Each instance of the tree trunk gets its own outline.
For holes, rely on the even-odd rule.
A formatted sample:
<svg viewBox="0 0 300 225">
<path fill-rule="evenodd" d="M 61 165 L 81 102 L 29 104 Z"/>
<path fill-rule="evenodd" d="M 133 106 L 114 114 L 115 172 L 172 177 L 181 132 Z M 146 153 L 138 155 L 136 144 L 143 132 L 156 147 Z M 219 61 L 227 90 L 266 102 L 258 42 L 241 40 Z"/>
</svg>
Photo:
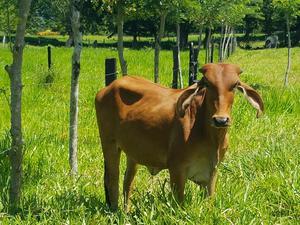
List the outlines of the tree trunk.
<svg viewBox="0 0 300 225">
<path fill-rule="evenodd" d="M 206 58 L 205 63 L 209 63 L 211 58 L 211 30 L 209 27 L 208 31 L 206 43 Z"/>
<path fill-rule="evenodd" d="M 233 51 L 233 46 L 234 38 L 234 34 L 235 32 L 233 27 L 232 30 L 231 35 L 232 33 L 229 46 L 229 56 L 232 55 Z"/>
<path fill-rule="evenodd" d="M 185 22 L 187 23 L 182 23 L 180 27 L 180 47 L 182 48 L 186 48 L 188 44 L 188 39 L 189 29 L 189 25 L 190 27 L 189 23 Z"/>
<path fill-rule="evenodd" d="M 79 87 L 80 63 L 80 58 L 82 46 L 82 35 L 80 31 L 80 13 L 77 7 L 79 0 L 72 0 L 71 3 L 71 21 L 72 29 L 74 44 L 74 48 L 72 58 L 72 70 L 71 81 L 70 104 L 70 116 L 69 139 L 69 157 L 70 171 L 71 175 L 76 175 L 78 172 L 77 154 L 78 136 L 78 103 Z"/>
<path fill-rule="evenodd" d="M 228 30 L 228 26 L 226 24 L 225 27 L 223 39 L 221 50 L 222 55 L 221 56 L 221 62 L 224 60 L 225 56 L 224 51 L 225 53 L 225 45 L 227 37 Z"/>
<path fill-rule="evenodd" d="M 6 36 L 4 35 L 2 40 L 3 48 L 5 47 L 6 41 Z"/>
<path fill-rule="evenodd" d="M 290 71 L 291 63 L 291 41 L 290 28 L 289 15 L 286 15 L 286 24 L 287 28 L 288 44 L 288 59 L 287 66 L 285 74 L 284 85 L 285 86 L 287 87 L 288 85 L 288 76 Z"/>
<path fill-rule="evenodd" d="M 219 62 L 222 62 L 222 56 L 223 54 L 222 49 L 223 51 L 222 47 L 224 36 L 224 24 L 222 23 L 220 35 L 219 48 L 219 60 L 218 58 Z"/>
<path fill-rule="evenodd" d="M 125 61 L 123 51 L 124 51 L 123 42 L 123 34 L 124 16 L 124 10 L 121 1 L 118 1 L 117 6 L 117 23 L 118 41 L 118 52 L 120 64 L 122 72 L 122 76 L 127 75 L 127 62 Z"/>
<path fill-rule="evenodd" d="M 233 35 L 232 30 L 231 28 L 228 28 L 228 38 L 227 38 L 225 47 L 224 52 L 224 59 L 227 58 L 228 58 L 228 50 L 230 41 L 232 37 L 232 33 Z"/>
<path fill-rule="evenodd" d="M 198 40 L 197 53 L 198 55 L 200 52 L 202 41 L 202 28 L 200 28 Z"/>
<path fill-rule="evenodd" d="M 135 48 L 137 47 L 138 42 L 137 38 L 137 34 L 134 34 L 133 37 L 132 47 Z"/>
<path fill-rule="evenodd" d="M 210 47 L 211 45 L 210 54 L 210 63 L 213 63 L 214 61 L 214 37 L 211 38 L 211 42 L 210 45 L 211 43 Z"/>
<path fill-rule="evenodd" d="M 154 81 L 155 83 L 159 83 L 159 56 L 161 47 L 160 46 L 161 40 L 163 36 L 164 32 L 165 23 L 167 12 L 165 11 L 166 12 L 161 12 L 160 21 L 159 33 L 158 34 L 155 41 L 155 47 L 154 64 Z"/>
<path fill-rule="evenodd" d="M 177 35 L 177 37 L 176 42 L 178 50 L 178 70 L 179 84 L 179 88 L 183 88 L 183 83 L 182 72 L 181 67 L 180 52 L 180 25 L 178 22 L 176 25 Z"/>
<path fill-rule="evenodd" d="M 11 96 L 11 134 L 12 142 L 10 151 L 9 156 L 11 167 L 10 194 L 9 192 L 10 208 L 14 210 L 19 206 L 21 193 L 22 177 L 23 144 L 22 131 L 21 105 L 22 95 L 22 74 L 23 52 L 24 47 L 25 43 L 24 40 L 26 25 L 31 3 L 31 0 L 24 0 L 19 2 L 18 23 L 16 33 L 14 46 L 12 50 L 13 57 L 13 61 L 12 65 L 8 66 L 8 64 L 5 68 L 9 75 L 10 80 Z"/>
<path fill-rule="evenodd" d="M 65 46 L 69 48 L 73 46 L 74 46 L 74 41 L 72 31 L 69 35 L 69 36 L 65 44 Z"/>
<path fill-rule="evenodd" d="M 264 30 L 267 36 L 270 36 L 272 33 L 272 29 L 273 21 L 272 16 L 273 18 L 273 7 L 274 7 L 272 3 L 273 0 L 263 0 L 262 11 L 264 18 Z"/>
</svg>

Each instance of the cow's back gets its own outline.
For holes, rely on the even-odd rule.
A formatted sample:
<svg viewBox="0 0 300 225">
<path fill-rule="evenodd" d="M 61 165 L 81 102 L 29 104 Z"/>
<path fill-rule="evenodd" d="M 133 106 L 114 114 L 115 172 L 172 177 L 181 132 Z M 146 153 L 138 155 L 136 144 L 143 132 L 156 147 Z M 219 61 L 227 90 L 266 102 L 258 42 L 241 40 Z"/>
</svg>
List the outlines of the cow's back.
<svg viewBox="0 0 300 225">
<path fill-rule="evenodd" d="M 181 91 L 166 88 L 143 79 L 135 77 L 126 76 L 115 81 L 105 88 L 98 92 L 96 99 L 96 105 L 97 117 L 100 128 L 101 141 L 116 141 L 117 143 L 129 157 L 137 161 L 138 163 L 150 166 L 165 167 L 170 135 L 172 129 L 175 112 L 174 107 Z"/>
</svg>

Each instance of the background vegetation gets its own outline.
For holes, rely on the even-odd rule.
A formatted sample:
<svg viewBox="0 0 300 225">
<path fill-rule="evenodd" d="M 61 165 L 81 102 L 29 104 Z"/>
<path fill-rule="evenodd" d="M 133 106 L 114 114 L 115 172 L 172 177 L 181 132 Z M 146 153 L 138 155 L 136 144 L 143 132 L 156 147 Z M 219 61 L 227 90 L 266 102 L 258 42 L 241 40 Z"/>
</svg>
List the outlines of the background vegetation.
<svg viewBox="0 0 300 225">
<path fill-rule="evenodd" d="M 0 70 L 0 146 L 0 221 L 4 224 L 18 223 L 31 224 L 108 224 L 112 223 L 125 224 L 298 224 L 300 217 L 299 147 L 300 91 L 299 79 L 300 67 L 296 63 L 292 66 L 289 89 L 283 88 L 283 74 L 285 69 L 286 49 L 275 49 L 250 51 L 246 50 L 239 50 L 229 58 L 228 62 L 240 64 L 244 71 L 241 79 L 256 88 L 262 94 L 266 107 L 265 115 L 260 119 L 255 119 L 255 112 L 243 98 L 241 94 L 237 94 L 233 110 L 233 125 L 230 130 L 230 148 L 220 169 L 216 196 L 212 199 L 203 198 L 203 192 L 190 182 L 187 184 L 185 205 L 182 209 L 173 204 L 169 194 L 168 176 L 165 171 L 152 178 L 144 167 L 140 167 L 136 180 L 133 194 L 131 211 L 126 215 L 121 208 L 117 213 L 111 213 L 105 204 L 103 182 L 103 162 L 95 119 L 94 104 L 95 93 L 104 85 L 104 58 L 118 55 L 115 48 L 84 48 L 82 55 L 82 72 L 80 78 L 79 143 L 79 178 L 74 182 L 69 176 L 68 153 L 68 110 L 71 64 L 65 62 L 70 62 L 71 50 L 67 48 L 53 48 L 54 81 L 51 85 L 44 82 L 48 72 L 46 61 L 46 48 L 27 46 L 25 49 L 23 73 L 23 120 L 25 145 L 24 158 L 24 184 L 20 211 L 15 217 L 11 217 L 7 210 L 8 197 L 9 165 L 7 154 L 10 144 L 9 132 L 10 126 L 10 116 L 9 109 L 3 89 L 8 97 L 9 80 L 4 70 Z M 132 50 L 126 49 L 125 56 L 130 66 L 130 74 L 135 74 L 153 80 L 153 49 Z M 161 84 L 171 87 L 172 75 L 172 51 L 162 51 L 161 64 Z M 7 48 L 0 48 L 0 69 L 11 61 L 11 54 Z M 185 85 L 187 83 L 188 63 L 188 52 L 186 51 L 181 54 Z M 294 48 L 292 58 L 294 62 L 300 61 L 300 48 Z M 125 161 L 123 156 L 121 168 L 124 174 Z M 200 61 L 203 62 L 203 57 L 200 52 Z"/>
<path fill-rule="evenodd" d="M 299 76 L 300 0 L 127 0 L 32 0 L 29 14 L 18 9 L 30 4 L 31 0 L 0 0 L 0 38 L 2 42 L 0 48 L 0 224 L 291 224 L 300 224 L 300 208 L 299 149 L 300 89 Z M 132 198 L 132 207 L 128 214 L 121 209 L 113 214 L 105 204 L 103 181 L 103 161 L 94 111 L 94 97 L 97 91 L 104 86 L 104 60 L 108 57 L 119 57 L 122 70 L 118 63 L 119 76 L 127 73 L 144 77 L 150 80 L 154 77 L 164 86 L 171 87 L 172 77 L 172 48 L 176 45 L 178 49 L 185 50 L 180 54 L 184 86 L 188 84 L 188 56 L 187 46 L 191 40 L 200 51 L 199 60 L 201 65 L 211 60 L 212 43 L 215 43 L 214 60 L 239 64 L 243 69 L 242 79 L 260 92 L 264 100 L 266 111 L 263 117 L 257 120 L 254 111 L 240 94 L 236 95 L 233 113 L 234 124 L 230 129 L 230 149 L 221 165 L 216 195 L 212 198 L 205 198 L 203 191 L 189 181 L 186 190 L 186 199 L 183 207 L 177 206 L 170 193 L 168 172 L 164 171 L 152 178 L 142 166 L 139 170 Z M 75 180 L 71 178 L 68 161 L 69 141 L 69 116 L 71 73 L 72 63 L 81 67 L 79 79 L 79 131 L 78 154 L 79 172 Z M 24 144 L 20 141 L 18 145 L 20 156 L 24 155 L 24 161 L 16 161 L 13 153 L 15 141 L 18 136 L 10 133 L 10 118 L 22 114 L 22 129 L 13 129 L 24 136 Z M 16 187 L 11 171 L 19 171 L 19 163 L 23 164 L 22 195 L 9 191 L 10 187 Z M 10 80 L 3 67 L 12 63 L 12 50 L 16 58 L 25 45 L 22 74 L 12 68 L 22 64 L 22 59 L 11 64 Z M 81 49 L 80 33 L 84 33 L 82 58 L 71 63 L 72 50 L 64 46 L 72 47 L 77 36 L 76 51 Z M 266 49 L 266 38 L 271 35 L 279 38 L 278 49 Z M 11 115 L 10 108 L 20 109 L 12 100 L 17 92 L 21 93 L 22 84 L 22 109 Z M 25 26 L 26 15 L 29 15 L 24 46 L 22 33 L 16 34 L 17 22 L 19 27 Z M 47 69 L 47 44 L 52 46 L 52 69 Z M 79 16 L 82 20 L 70 23 L 71 14 Z M 125 169 L 125 159 L 122 155 L 122 175 Z M 229 54 L 238 43 L 239 48 L 233 54 Z M 80 32 L 73 28 L 80 24 Z M 21 98 L 15 99 L 15 103 L 21 103 Z M 23 83 L 16 78 L 22 77 Z"/>
</svg>

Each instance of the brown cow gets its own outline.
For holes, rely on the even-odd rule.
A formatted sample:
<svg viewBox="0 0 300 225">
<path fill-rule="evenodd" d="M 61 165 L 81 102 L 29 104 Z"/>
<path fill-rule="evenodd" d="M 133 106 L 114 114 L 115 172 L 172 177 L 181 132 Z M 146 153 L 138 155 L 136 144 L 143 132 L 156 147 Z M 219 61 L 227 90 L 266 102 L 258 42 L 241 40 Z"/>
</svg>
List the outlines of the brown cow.
<svg viewBox="0 0 300 225">
<path fill-rule="evenodd" d="M 179 202 L 183 202 L 184 194 L 184 187 L 187 179 L 207 188 L 208 194 L 212 195 L 215 189 L 217 166 L 224 156 L 228 144 L 227 129 L 231 122 L 230 114 L 236 89 L 240 90 L 256 110 L 258 116 L 263 110 L 263 103 L 261 98 L 255 90 L 240 81 L 239 76 L 241 71 L 238 66 L 230 64 L 205 64 L 201 70 L 204 76 L 195 84 L 185 89 L 179 90 L 170 89 L 137 77 L 126 76 L 113 82 L 107 87 L 97 93 L 95 103 L 105 165 L 104 179 L 106 200 L 110 207 L 115 210 L 118 206 L 120 148 L 124 151 L 127 157 L 127 166 L 123 186 L 125 209 L 127 205 L 133 180 L 137 169 L 137 164 L 145 165 L 153 175 L 164 169 L 169 169 L 171 186 Z"/>
</svg>

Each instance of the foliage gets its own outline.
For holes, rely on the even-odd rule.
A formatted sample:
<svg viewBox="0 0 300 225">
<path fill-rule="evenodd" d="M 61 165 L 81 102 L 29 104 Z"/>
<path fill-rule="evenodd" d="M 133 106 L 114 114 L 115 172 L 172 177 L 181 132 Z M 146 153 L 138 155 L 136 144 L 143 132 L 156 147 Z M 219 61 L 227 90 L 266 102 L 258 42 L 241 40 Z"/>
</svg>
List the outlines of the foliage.
<svg viewBox="0 0 300 225">
<path fill-rule="evenodd" d="M 15 0 L 0 0 L 0 31 L 4 31 L 7 35 L 9 32 L 13 32 L 16 30 L 17 20 L 17 1 Z M 10 26 L 10 31 L 8 31 L 9 27 L 7 26 Z"/>
<path fill-rule="evenodd" d="M 275 8 L 278 12 L 278 14 L 282 14 L 286 17 L 289 17 L 290 20 L 295 21 L 296 18 L 299 14 L 300 16 L 300 1 L 298 0 L 273 0 L 273 4 Z"/>
</svg>

